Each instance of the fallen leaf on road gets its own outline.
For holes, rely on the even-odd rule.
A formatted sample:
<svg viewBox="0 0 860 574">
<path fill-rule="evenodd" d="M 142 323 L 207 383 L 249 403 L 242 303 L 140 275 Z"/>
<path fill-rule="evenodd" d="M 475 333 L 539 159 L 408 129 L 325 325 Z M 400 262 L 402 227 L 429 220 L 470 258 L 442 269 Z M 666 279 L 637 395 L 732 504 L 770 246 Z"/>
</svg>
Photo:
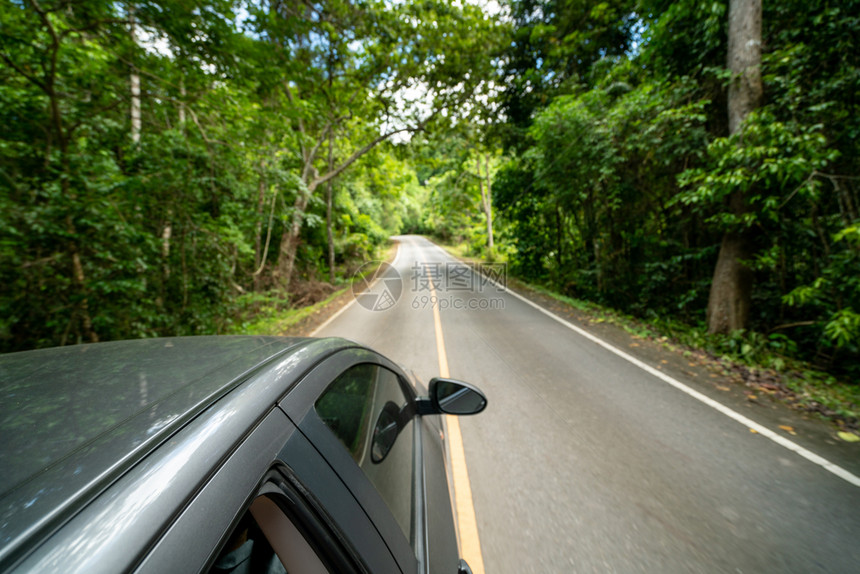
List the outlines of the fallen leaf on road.
<svg viewBox="0 0 860 574">
<path fill-rule="evenodd" d="M 797 434 L 793 428 L 793 427 L 785 425 L 779 425 L 779 428 L 791 434 L 791 435 L 795 435 Z"/>
<path fill-rule="evenodd" d="M 641 346 L 637 343 L 632 343 L 631 342 L 630 347 L 636 347 Z"/>
<path fill-rule="evenodd" d="M 668 364 L 668 361 L 666 360 L 661 360 L 661 363 L 664 364 Z"/>
<path fill-rule="evenodd" d="M 754 434 L 758 434 L 758 431 L 754 429 L 750 428 L 750 432 Z"/>
<path fill-rule="evenodd" d="M 730 389 L 729 387 L 721 386 L 717 386 L 716 388 L 721 391 L 730 391 Z"/>
<path fill-rule="evenodd" d="M 860 442 L 860 437 L 852 433 L 843 431 L 839 431 L 838 434 L 839 438 L 846 442 Z"/>
</svg>

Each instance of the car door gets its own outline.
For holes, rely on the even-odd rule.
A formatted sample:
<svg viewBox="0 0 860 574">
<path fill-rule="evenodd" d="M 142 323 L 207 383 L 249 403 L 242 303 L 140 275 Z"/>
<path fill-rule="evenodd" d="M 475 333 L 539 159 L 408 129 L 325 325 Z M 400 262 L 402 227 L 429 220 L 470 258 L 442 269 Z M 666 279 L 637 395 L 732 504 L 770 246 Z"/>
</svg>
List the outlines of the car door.
<svg viewBox="0 0 860 574">
<path fill-rule="evenodd" d="M 399 569 L 382 539 L 352 494 L 282 410 L 276 408 L 238 445 L 226 461 L 193 497 L 139 564 L 135 572 L 203 572 L 211 574 L 255 572 L 352 573 L 397 573 Z M 341 524 L 350 525 L 348 534 L 339 529 Z"/>
<path fill-rule="evenodd" d="M 314 368 L 290 393 L 280 405 L 336 473 L 365 511 L 404 573 L 426 572 L 427 563 L 427 543 L 425 485 L 421 418 L 416 416 L 415 391 L 405 380 L 400 369 L 383 357 L 368 350 L 355 348 L 338 352 Z"/>
<path fill-rule="evenodd" d="M 427 572 L 431 574 L 453 574 L 458 572 L 459 552 L 454 523 L 452 500 L 444 439 L 445 434 L 442 416 L 431 415 L 420 417 L 422 448 L 424 463 L 424 477 L 425 515 L 427 546 Z"/>
</svg>

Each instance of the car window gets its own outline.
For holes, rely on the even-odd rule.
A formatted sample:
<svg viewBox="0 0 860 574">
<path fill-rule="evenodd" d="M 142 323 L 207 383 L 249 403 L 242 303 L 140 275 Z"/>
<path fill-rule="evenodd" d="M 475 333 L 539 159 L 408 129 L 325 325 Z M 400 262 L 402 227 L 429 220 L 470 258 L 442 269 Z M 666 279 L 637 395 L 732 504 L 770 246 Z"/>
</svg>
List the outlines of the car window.
<svg viewBox="0 0 860 574">
<path fill-rule="evenodd" d="M 412 541 L 413 481 L 413 438 L 414 426 L 409 408 L 409 398 L 404 392 L 397 375 L 388 369 L 372 364 L 360 364 L 350 368 L 331 383 L 315 404 L 315 410 L 323 422 L 331 429 L 378 491 L 408 539 Z"/>
<path fill-rule="evenodd" d="M 286 571 L 249 509 L 243 516 L 209 571 L 209 574 L 248 574 L 263 573 L 280 574 Z"/>
<path fill-rule="evenodd" d="M 209 571 L 210 574 L 327 574 L 328 571 L 321 560 L 298 528 L 270 497 L 264 495 L 257 497 L 243 516 Z"/>
</svg>

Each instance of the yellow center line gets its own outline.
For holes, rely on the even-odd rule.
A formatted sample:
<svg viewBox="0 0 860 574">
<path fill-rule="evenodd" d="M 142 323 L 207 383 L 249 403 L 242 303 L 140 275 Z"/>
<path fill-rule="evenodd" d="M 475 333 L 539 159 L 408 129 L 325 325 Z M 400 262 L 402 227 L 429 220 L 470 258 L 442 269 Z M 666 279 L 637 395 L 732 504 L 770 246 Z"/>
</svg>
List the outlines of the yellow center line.
<svg viewBox="0 0 860 574">
<path fill-rule="evenodd" d="M 485 574 L 471 489 L 458 417 L 449 415 L 446 418 L 448 445 L 450 450 L 456 514 L 459 537 L 460 555 L 471 567 L 473 574 Z M 428 274 L 435 329 L 437 351 L 440 376 L 446 378 L 450 377 L 438 302 L 431 274 L 428 268 Z"/>
</svg>

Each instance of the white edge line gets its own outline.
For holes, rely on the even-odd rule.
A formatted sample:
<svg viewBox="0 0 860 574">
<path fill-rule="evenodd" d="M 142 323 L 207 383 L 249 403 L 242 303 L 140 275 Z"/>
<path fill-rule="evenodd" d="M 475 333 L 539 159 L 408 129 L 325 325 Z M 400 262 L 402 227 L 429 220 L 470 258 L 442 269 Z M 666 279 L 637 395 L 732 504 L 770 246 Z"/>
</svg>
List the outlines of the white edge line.
<svg viewBox="0 0 860 574">
<path fill-rule="evenodd" d="M 558 316 L 514 291 L 509 287 L 500 285 L 489 277 L 483 276 L 498 288 L 500 288 L 568 328 L 643 370 L 667 383 L 697 400 L 740 423 L 754 430 L 761 435 L 808 460 L 853 485 L 860 488 L 860 478 L 854 474 L 771 430 L 662 372 Z M 447 256 L 452 256 L 434 242 L 435 246 Z"/>
<path fill-rule="evenodd" d="M 309 334 L 309 337 L 314 337 L 356 302 L 356 298 L 354 298 L 346 304 L 320 325 Z M 400 257 L 401 251 L 400 247 L 402 242 L 398 241 L 397 244 L 397 251 L 394 259 L 390 265 L 395 268 Z M 378 280 L 378 277 L 370 287 L 373 287 Z"/>
</svg>

